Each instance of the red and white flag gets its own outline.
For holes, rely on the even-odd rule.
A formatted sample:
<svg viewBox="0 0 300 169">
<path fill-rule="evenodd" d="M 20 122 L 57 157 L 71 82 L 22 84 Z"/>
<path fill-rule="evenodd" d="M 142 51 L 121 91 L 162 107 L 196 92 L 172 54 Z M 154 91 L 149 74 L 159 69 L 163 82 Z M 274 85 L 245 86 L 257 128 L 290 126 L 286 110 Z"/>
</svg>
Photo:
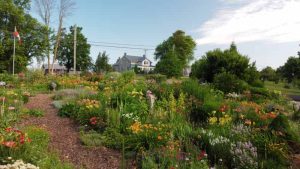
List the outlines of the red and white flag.
<svg viewBox="0 0 300 169">
<path fill-rule="evenodd" d="M 13 31 L 13 35 L 16 39 L 17 37 L 19 42 L 21 45 L 21 38 L 16 28 L 15 29 L 14 33 Z"/>
</svg>

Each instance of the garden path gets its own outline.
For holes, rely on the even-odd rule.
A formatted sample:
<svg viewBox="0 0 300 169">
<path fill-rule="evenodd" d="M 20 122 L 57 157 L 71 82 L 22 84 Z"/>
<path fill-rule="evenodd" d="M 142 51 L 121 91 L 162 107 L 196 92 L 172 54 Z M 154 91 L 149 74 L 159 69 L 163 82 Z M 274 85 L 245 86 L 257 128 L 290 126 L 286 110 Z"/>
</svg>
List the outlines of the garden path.
<svg viewBox="0 0 300 169">
<path fill-rule="evenodd" d="M 39 109 L 44 111 L 45 113 L 43 117 L 35 118 L 37 117 L 31 117 L 23 120 L 19 125 L 21 127 L 32 125 L 38 126 L 43 128 L 47 130 L 50 134 L 51 139 L 50 142 L 49 149 L 53 150 L 58 152 L 62 160 L 72 163 L 77 169 L 81 167 L 89 169 L 112 169 L 120 167 L 120 160 L 121 156 L 119 152 L 104 147 L 98 148 L 90 148 L 83 146 L 79 138 L 79 134 L 78 127 L 72 119 L 66 118 L 62 118 L 56 115 L 58 110 L 52 105 L 51 95 L 45 94 L 39 94 L 31 98 L 25 106 L 29 109 Z"/>
</svg>

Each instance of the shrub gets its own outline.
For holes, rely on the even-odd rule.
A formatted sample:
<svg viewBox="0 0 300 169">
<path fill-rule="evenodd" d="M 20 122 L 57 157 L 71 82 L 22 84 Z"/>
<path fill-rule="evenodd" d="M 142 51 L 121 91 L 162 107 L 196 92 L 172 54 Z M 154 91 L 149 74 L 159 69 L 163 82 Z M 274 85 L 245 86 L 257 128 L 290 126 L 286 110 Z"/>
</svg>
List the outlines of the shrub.
<svg viewBox="0 0 300 169">
<path fill-rule="evenodd" d="M 217 74 L 214 79 L 213 84 L 215 88 L 224 92 L 224 93 L 228 93 L 233 92 L 241 93 L 245 90 L 246 90 L 248 85 L 247 84 L 245 81 L 239 80 L 236 76 L 231 74 L 231 73 L 224 72 L 224 73 Z"/>
<path fill-rule="evenodd" d="M 80 139 L 84 145 L 92 147 L 102 146 L 104 140 L 102 135 L 94 131 L 88 131 L 90 132 L 86 133 L 81 132 L 80 135 Z"/>
<path fill-rule="evenodd" d="M 59 109 L 58 115 L 62 117 L 74 117 L 79 110 L 79 107 L 73 103 L 69 103 L 64 105 L 60 108 L 62 109 Z"/>
</svg>

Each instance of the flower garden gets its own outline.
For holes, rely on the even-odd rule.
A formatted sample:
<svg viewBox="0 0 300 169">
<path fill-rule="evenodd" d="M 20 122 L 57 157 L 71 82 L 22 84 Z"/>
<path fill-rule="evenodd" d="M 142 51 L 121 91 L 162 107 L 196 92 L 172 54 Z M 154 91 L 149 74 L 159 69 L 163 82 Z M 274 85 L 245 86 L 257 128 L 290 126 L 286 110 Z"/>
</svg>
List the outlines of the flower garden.
<svg viewBox="0 0 300 169">
<path fill-rule="evenodd" d="M 25 118 L 34 118 L 34 116 L 43 116 L 43 112 L 36 110 L 27 110 L 24 105 L 30 97 L 42 92 L 49 93 L 49 84 L 54 81 L 57 85 L 57 90 L 52 92 L 53 104 L 58 110 L 58 116 L 73 119 L 78 126 L 82 144 L 89 147 L 105 147 L 119 151 L 121 155 L 120 168 L 138 168 L 149 169 L 164 168 L 168 169 L 231 168 L 251 169 L 288 168 L 292 166 L 293 154 L 300 154 L 300 127 L 297 112 L 289 100 L 279 92 L 253 88 L 240 94 L 225 94 L 212 88 L 209 84 L 200 84 L 193 79 L 168 80 L 159 75 L 136 76 L 133 72 L 117 73 L 109 73 L 105 75 L 100 75 L 44 77 L 39 72 L 32 72 L 23 76 L 13 77 L 6 75 L 1 75 L 0 80 L 8 83 L 7 87 L 0 87 L 0 104 L 1 108 L 0 127 L 0 169 L 13 165 L 27 166 L 27 168 L 74 168 L 72 164 L 62 161 L 56 153 L 47 151 L 50 137 L 46 130 L 33 126 L 18 127 L 18 123 Z"/>
</svg>

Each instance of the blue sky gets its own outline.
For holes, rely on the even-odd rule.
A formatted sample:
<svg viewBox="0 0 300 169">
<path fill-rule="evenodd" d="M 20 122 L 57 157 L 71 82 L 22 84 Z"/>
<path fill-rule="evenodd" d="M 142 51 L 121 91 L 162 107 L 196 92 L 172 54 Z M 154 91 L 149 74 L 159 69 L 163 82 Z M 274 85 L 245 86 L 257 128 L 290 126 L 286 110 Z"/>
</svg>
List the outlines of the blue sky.
<svg viewBox="0 0 300 169">
<path fill-rule="evenodd" d="M 72 16 L 67 18 L 64 24 L 65 28 L 75 24 L 83 28 L 83 32 L 89 41 L 94 41 L 146 45 L 150 46 L 146 48 L 153 48 L 166 39 L 174 32 L 179 29 L 183 30 L 197 41 L 197 49 L 195 52 L 195 58 L 198 59 L 208 51 L 217 48 L 227 48 L 233 40 L 235 41 L 240 52 L 248 56 L 252 61 L 256 61 L 258 68 L 268 66 L 277 67 L 283 64 L 289 56 L 294 56 L 300 49 L 298 45 L 300 42 L 300 19 L 295 17 L 296 11 L 300 11 L 300 0 L 146 0 L 76 0 L 76 6 Z M 94 60 L 99 52 L 106 51 L 109 55 L 110 59 L 110 63 L 114 63 L 118 57 L 120 57 L 125 53 L 132 55 L 143 55 L 145 51 L 141 50 L 119 49 L 104 47 L 92 46 L 91 51 L 91 55 Z M 148 51 L 147 56 L 152 60 L 154 51 Z M 52 25 L 56 28 L 57 22 L 55 16 L 52 20 Z M 31 12 L 35 16 L 34 6 Z"/>
</svg>

